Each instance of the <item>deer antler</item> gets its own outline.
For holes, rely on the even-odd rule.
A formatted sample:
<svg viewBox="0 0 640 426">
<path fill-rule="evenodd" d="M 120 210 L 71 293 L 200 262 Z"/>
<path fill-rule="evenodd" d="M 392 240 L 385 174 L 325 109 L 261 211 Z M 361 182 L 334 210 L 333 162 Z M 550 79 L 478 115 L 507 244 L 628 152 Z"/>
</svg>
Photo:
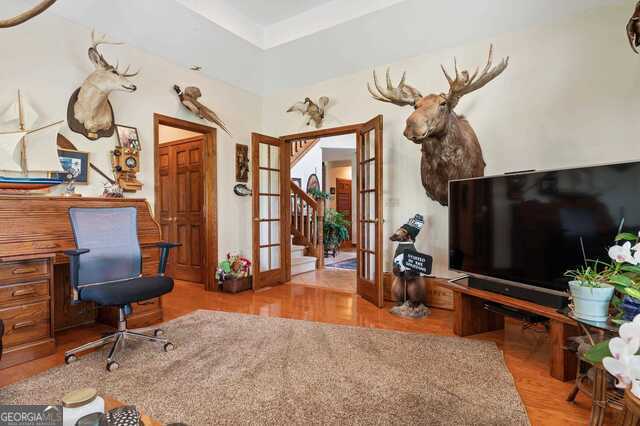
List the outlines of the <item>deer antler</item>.
<svg viewBox="0 0 640 426">
<path fill-rule="evenodd" d="M 96 39 L 95 28 L 91 34 L 91 45 L 88 51 L 90 57 L 95 54 L 97 60 L 105 67 L 109 67 L 110 65 L 99 51 L 97 46 L 104 45 L 122 45 L 122 42 L 112 42 L 107 40 L 106 34 L 99 35 Z"/>
<path fill-rule="evenodd" d="M 0 20 L 0 28 L 7 28 L 11 27 L 16 26 L 38 15 L 43 12 L 56 2 L 56 0 L 44 0 L 32 8 L 12 18 Z"/>
<path fill-rule="evenodd" d="M 421 98 L 422 96 L 418 90 L 410 86 L 405 83 L 406 75 L 405 71 L 397 87 L 394 88 L 391 80 L 389 67 L 387 68 L 386 75 L 386 89 L 381 86 L 378 80 L 375 69 L 373 72 L 374 84 L 378 92 L 377 94 L 371 87 L 369 83 L 366 84 L 369 92 L 373 98 L 379 101 L 390 103 L 400 106 L 410 105 L 414 106 L 417 100 Z"/>
<path fill-rule="evenodd" d="M 124 77 L 133 77 L 138 75 L 140 71 L 140 69 L 137 71 L 133 73 L 128 73 L 130 66 L 128 65 L 122 73 L 119 72 L 120 75 Z M 117 67 L 116 68 L 117 70 Z"/>
<path fill-rule="evenodd" d="M 509 57 L 507 57 L 494 67 L 492 65 L 493 45 L 490 45 L 489 53 L 487 62 L 482 72 L 478 75 L 479 70 L 477 67 L 474 73 L 470 77 L 467 69 L 459 72 L 456 59 L 454 56 L 455 79 L 452 79 L 443 66 L 441 68 L 445 75 L 450 87 L 449 92 L 446 97 L 450 109 L 454 109 L 461 97 L 465 95 L 481 88 L 494 79 L 504 71 L 508 65 Z"/>
</svg>

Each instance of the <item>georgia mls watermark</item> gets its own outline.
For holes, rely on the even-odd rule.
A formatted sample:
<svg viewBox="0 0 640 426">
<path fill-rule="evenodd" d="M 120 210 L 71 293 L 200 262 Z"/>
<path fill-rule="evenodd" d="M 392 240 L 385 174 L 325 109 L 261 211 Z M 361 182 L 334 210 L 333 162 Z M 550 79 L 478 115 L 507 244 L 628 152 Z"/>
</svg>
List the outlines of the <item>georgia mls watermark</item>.
<svg viewBox="0 0 640 426">
<path fill-rule="evenodd" d="M 0 405 L 0 426 L 62 426 L 62 406 L 54 405 Z"/>
</svg>

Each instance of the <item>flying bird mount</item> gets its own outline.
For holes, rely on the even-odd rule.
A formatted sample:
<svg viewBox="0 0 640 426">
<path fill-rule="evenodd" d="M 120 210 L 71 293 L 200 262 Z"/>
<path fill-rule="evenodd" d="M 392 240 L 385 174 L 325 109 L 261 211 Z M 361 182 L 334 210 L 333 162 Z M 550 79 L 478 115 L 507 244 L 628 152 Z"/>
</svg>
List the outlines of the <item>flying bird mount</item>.
<svg viewBox="0 0 640 426">
<path fill-rule="evenodd" d="M 508 66 L 508 56 L 493 67 L 493 47 L 490 46 L 487 63 L 480 73 L 478 68 L 471 75 L 467 70 L 459 71 L 454 57 L 455 75 L 453 79 L 441 65 L 441 67 L 449 84 L 449 93 L 423 95 L 415 88 L 406 84 L 406 72 L 402 77 L 398 86 L 394 88 L 387 68 L 386 87 L 380 83 L 375 72 L 373 72 L 375 91 L 368 82 L 367 87 L 374 99 L 400 106 L 412 106 L 415 110 L 407 119 L 404 136 L 413 143 L 421 145 L 422 156 L 421 161 L 421 180 L 427 196 L 444 206 L 448 205 L 448 184 L 449 180 L 477 177 L 483 176 L 486 164 L 483 158 L 482 150 L 475 132 L 467 120 L 453 111 L 463 96 L 481 88 L 500 75 Z"/>
<path fill-rule="evenodd" d="M 320 128 L 324 119 L 326 109 L 330 101 L 328 97 L 323 96 L 319 98 L 317 103 L 315 103 L 307 96 L 304 101 L 295 103 L 285 112 L 293 112 L 295 111 L 300 112 L 303 116 L 307 117 L 306 125 L 309 126 L 313 120 L 316 128 Z"/>
<path fill-rule="evenodd" d="M 182 104 L 188 109 L 199 117 L 215 124 L 223 130 L 230 136 L 232 135 L 225 125 L 215 112 L 210 109 L 198 101 L 202 94 L 199 88 L 193 86 L 185 87 L 183 91 L 178 85 L 174 85 L 173 87 L 177 94 Z"/>
</svg>

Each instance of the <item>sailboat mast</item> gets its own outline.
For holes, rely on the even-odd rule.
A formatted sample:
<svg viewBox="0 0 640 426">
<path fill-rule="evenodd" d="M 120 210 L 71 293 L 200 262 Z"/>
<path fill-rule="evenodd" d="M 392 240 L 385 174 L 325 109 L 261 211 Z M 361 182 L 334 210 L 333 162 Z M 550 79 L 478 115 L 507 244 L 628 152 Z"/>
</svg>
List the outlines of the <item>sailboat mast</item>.
<svg viewBox="0 0 640 426">
<path fill-rule="evenodd" d="M 20 131 L 25 131 L 24 116 L 24 114 L 21 99 L 21 94 L 19 88 L 18 90 L 18 97 L 19 127 Z"/>
<path fill-rule="evenodd" d="M 22 138 L 21 145 L 21 161 L 22 175 L 27 177 L 28 173 L 27 171 L 26 156 L 26 143 L 24 138 Z M 23 107 L 22 108 L 21 95 L 19 88 L 18 90 L 18 103 L 19 121 L 19 125 L 20 131 L 25 131 Z"/>
</svg>

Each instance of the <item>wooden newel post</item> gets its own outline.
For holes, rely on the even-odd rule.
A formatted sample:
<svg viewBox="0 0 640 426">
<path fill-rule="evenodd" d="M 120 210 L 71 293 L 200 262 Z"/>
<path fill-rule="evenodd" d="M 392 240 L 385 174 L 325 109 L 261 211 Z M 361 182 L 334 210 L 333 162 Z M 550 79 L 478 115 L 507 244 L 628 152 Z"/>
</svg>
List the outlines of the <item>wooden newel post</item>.
<svg viewBox="0 0 640 426">
<path fill-rule="evenodd" d="M 324 267 L 324 244 L 323 242 L 324 238 L 323 232 L 324 224 L 325 200 L 321 199 L 318 200 L 317 223 L 317 232 L 318 240 L 316 252 L 317 262 L 317 268 L 319 269 Z"/>
</svg>

